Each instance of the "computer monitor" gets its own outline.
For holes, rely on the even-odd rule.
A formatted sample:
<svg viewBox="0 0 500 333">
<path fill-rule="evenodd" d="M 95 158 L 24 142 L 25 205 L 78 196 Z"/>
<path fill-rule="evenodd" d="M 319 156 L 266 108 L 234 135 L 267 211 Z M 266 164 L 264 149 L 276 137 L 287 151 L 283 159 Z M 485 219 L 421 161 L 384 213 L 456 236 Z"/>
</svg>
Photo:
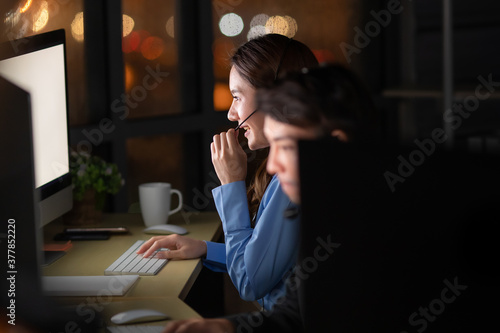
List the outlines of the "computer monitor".
<svg viewBox="0 0 500 333">
<path fill-rule="evenodd" d="M 495 324 L 500 292 L 495 286 L 499 276 L 494 264 L 497 260 L 497 234 L 494 229 L 498 218 L 500 195 L 500 155 L 475 154 L 456 150 L 446 150 L 430 140 L 423 140 L 416 146 L 359 147 L 333 140 L 303 141 L 299 143 L 301 194 L 301 243 L 299 247 L 300 273 L 298 283 L 303 306 L 302 313 L 308 331 L 320 331 L 322 326 L 341 332 L 459 332 L 482 331 Z"/>
<path fill-rule="evenodd" d="M 38 203 L 40 227 L 60 217 L 72 208 L 72 199 L 71 176 L 69 170 L 68 108 L 67 95 L 66 51 L 65 31 L 61 29 L 0 44 L 0 75 L 28 92 L 31 97 L 31 102 L 33 133 L 35 182 L 36 192 L 40 199 Z"/>
<path fill-rule="evenodd" d="M 0 250 L 5 256 L 0 265 L 1 269 L 0 276 L 3 291 L 0 296 L 2 323 L 6 331 L 8 326 L 21 330 L 32 331 L 35 327 L 37 332 L 66 332 L 71 323 L 72 331 L 97 332 L 100 325 L 99 316 L 89 323 L 74 307 L 68 307 L 45 295 L 42 289 L 40 263 L 42 259 L 41 254 L 42 233 L 36 222 L 39 218 L 38 194 L 35 190 L 35 180 L 31 114 L 31 101 L 30 94 L 0 75 L 0 156 L 4 157 L 0 166 L 0 219 L 2 223 L 2 231 L 0 231 Z"/>
<path fill-rule="evenodd" d="M 0 155 L 5 157 L 0 165 L 0 216 L 2 223 L 2 230 L 0 234 L 0 246 L 6 257 L 2 271 L 2 284 L 9 277 L 18 288 L 2 295 L 2 304 L 8 306 L 12 299 L 16 300 L 16 291 L 18 300 L 25 300 L 31 295 L 39 295 L 41 291 L 39 278 L 40 268 L 40 253 L 39 249 L 41 240 L 34 222 L 37 218 L 36 209 L 36 195 L 34 191 L 34 176 L 31 128 L 30 94 L 5 79 L 0 75 L 0 139 Z"/>
</svg>

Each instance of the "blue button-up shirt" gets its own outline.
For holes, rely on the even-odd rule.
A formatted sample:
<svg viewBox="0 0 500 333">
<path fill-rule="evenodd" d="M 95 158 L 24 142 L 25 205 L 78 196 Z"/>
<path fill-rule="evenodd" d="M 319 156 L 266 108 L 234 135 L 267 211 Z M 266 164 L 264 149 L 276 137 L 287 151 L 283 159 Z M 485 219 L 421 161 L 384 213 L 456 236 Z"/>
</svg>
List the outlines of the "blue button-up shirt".
<svg viewBox="0 0 500 333">
<path fill-rule="evenodd" d="M 217 271 L 227 271 L 243 300 L 251 301 L 257 300 L 264 309 L 270 310 L 278 298 L 285 295 L 285 279 L 290 273 L 297 259 L 299 222 L 298 217 L 290 219 L 283 216 L 284 211 L 294 205 L 282 191 L 277 177 L 275 175 L 266 189 L 257 213 L 255 228 L 252 228 L 248 208 L 245 181 L 239 181 L 219 186 L 212 191 L 218 213 L 222 222 L 226 244 L 221 243 L 207 242 L 207 256 L 204 262 L 205 266 Z"/>
</svg>

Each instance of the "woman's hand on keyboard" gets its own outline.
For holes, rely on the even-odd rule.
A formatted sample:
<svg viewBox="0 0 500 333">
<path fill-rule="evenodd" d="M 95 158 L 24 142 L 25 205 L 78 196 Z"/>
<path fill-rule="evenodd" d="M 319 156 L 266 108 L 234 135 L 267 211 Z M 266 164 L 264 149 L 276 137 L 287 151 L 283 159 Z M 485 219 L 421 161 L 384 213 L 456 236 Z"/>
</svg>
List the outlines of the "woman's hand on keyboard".
<svg viewBox="0 0 500 333">
<path fill-rule="evenodd" d="M 221 318 L 214 318 L 212 319 L 197 319 L 179 320 L 170 322 L 165 328 L 162 333 L 170 333 L 181 332 L 186 333 L 195 332 L 220 333 L 222 332 L 227 333 L 236 332 L 232 324 L 229 320 Z"/>
<path fill-rule="evenodd" d="M 148 257 L 154 254 L 158 250 L 162 248 L 166 248 L 170 250 L 166 251 L 159 251 L 155 256 L 162 259 L 188 259 L 199 258 L 205 256 L 207 252 L 207 247 L 205 241 L 194 239 L 176 234 L 165 236 L 156 236 L 151 238 L 142 245 L 137 252 L 137 254 L 143 254 L 144 257 Z"/>
</svg>

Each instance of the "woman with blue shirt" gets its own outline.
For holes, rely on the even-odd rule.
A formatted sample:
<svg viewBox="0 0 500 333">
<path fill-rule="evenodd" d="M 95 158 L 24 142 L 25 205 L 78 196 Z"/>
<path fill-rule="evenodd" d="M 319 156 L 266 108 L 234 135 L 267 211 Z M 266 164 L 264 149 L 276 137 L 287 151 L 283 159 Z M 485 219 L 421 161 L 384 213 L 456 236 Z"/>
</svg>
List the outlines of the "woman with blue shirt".
<svg viewBox="0 0 500 333">
<path fill-rule="evenodd" d="M 205 266 L 216 271 L 227 271 L 233 283 L 244 300 L 251 301 L 257 300 L 264 310 L 271 310 L 277 299 L 285 294 L 285 282 L 296 260 L 298 237 L 298 217 L 286 218 L 282 212 L 291 209 L 295 206 L 283 192 L 276 176 L 271 177 L 265 170 L 266 160 L 263 161 L 248 189 L 246 185 L 247 171 L 247 155 L 237 141 L 239 131 L 244 130 L 250 150 L 267 149 L 269 145 L 263 132 L 264 115 L 256 110 L 256 91 L 271 85 L 277 78 L 289 71 L 316 66 L 318 62 L 309 48 L 300 42 L 278 34 L 269 34 L 251 40 L 238 48 L 232 58 L 229 85 L 233 100 L 228 116 L 229 120 L 238 122 L 236 129 L 231 129 L 214 136 L 211 146 L 212 161 L 221 184 L 212 191 L 217 210 L 221 219 L 226 243 L 202 241 L 179 235 L 160 236 L 154 237 L 144 244 L 138 252 L 148 256 L 161 246 L 171 250 L 159 253 L 161 257 L 169 259 L 185 259 L 203 257 Z"/>
</svg>

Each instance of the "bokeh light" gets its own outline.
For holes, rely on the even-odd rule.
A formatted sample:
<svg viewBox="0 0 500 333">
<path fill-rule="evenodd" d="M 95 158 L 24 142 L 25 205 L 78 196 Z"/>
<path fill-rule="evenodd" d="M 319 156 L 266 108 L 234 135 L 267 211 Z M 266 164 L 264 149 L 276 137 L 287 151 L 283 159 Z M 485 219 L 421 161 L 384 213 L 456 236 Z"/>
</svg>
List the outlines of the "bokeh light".
<svg viewBox="0 0 500 333">
<path fill-rule="evenodd" d="M 283 17 L 287 22 L 288 27 L 285 35 L 290 38 L 293 38 L 297 32 L 298 28 L 298 26 L 296 20 L 292 17 L 287 15 Z"/>
<path fill-rule="evenodd" d="M 214 86 L 213 96 L 214 104 L 214 109 L 217 111 L 226 111 L 230 108 L 233 98 L 230 92 L 228 84 L 224 83 L 216 83 Z"/>
<path fill-rule="evenodd" d="M 250 26 L 251 28 L 257 26 L 265 26 L 268 19 L 269 19 L 269 15 L 261 13 L 262 14 L 258 14 L 253 17 L 250 23 Z"/>
<path fill-rule="evenodd" d="M 174 20 L 174 16 L 172 16 L 167 20 L 166 27 L 166 31 L 169 36 L 173 38 L 175 37 Z"/>
<path fill-rule="evenodd" d="M 284 35 L 286 36 L 288 31 L 288 23 L 286 19 L 284 17 L 280 16 L 271 16 L 267 21 L 265 26 L 266 32 L 267 34 L 274 33 Z"/>
<path fill-rule="evenodd" d="M 33 32 L 38 32 L 42 30 L 46 25 L 49 19 L 48 3 L 45 1 L 40 2 L 40 7 L 38 11 L 34 14 L 33 15 L 33 26 L 32 28 Z"/>
<path fill-rule="evenodd" d="M 328 62 L 335 62 L 336 60 L 336 58 L 332 51 L 323 49 L 312 49 L 312 51 L 319 63 Z"/>
<path fill-rule="evenodd" d="M 132 66 L 131 65 L 126 63 L 124 67 L 125 87 L 125 91 L 129 92 L 133 87 L 134 85 L 135 78 L 135 74 Z"/>
<path fill-rule="evenodd" d="M 298 30 L 298 25 L 296 21 L 293 17 L 287 15 L 285 16 L 274 16 L 270 17 L 265 24 L 266 33 L 274 33 L 281 34 L 290 38 L 294 37 Z"/>
<path fill-rule="evenodd" d="M 123 37 L 125 37 L 129 35 L 132 31 L 134 27 L 135 23 L 132 17 L 129 16 L 125 14 L 123 14 Z"/>
<path fill-rule="evenodd" d="M 84 21 L 83 12 L 78 12 L 75 16 L 71 24 L 71 32 L 74 39 L 78 42 L 82 42 L 84 39 Z"/>
<path fill-rule="evenodd" d="M 23 7 L 20 8 L 20 13 L 25 13 L 30 7 L 32 3 L 32 0 L 27 0 L 23 6 Z"/>
<path fill-rule="evenodd" d="M 12 11 L 6 14 L 6 17 L 4 21 L 6 25 L 11 26 L 15 26 L 19 23 L 21 16 L 21 14 L 19 10 L 15 10 L 17 11 Z"/>
<path fill-rule="evenodd" d="M 230 13 L 223 15 L 219 22 L 219 26 L 221 33 L 229 37 L 233 37 L 239 35 L 242 31 L 244 27 L 244 24 L 242 18 L 238 15 L 234 13 Z"/>
<path fill-rule="evenodd" d="M 164 49 L 164 43 L 162 39 L 158 37 L 152 36 L 150 36 L 145 39 L 142 43 L 140 49 L 141 47 L 141 52 L 144 57 L 145 58 L 149 60 L 153 60 L 157 58 L 163 53 Z"/>
<path fill-rule="evenodd" d="M 143 41 L 147 38 L 151 36 L 150 32 L 146 30 L 142 29 L 140 30 L 138 30 L 137 33 L 138 33 L 140 37 L 140 41 Z"/>
<path fill-rule="evenodd" d="M 250 40 L 260 36 L 262 36 L 266 34 L 266 30 L 265 26 L 261 25 L 257 25 L 251 28 L 250 29 L 247 34 L 247 40 Z"/>
<path fill-rule="evenodd" d="M 125 53 L 129 53 L 137 50 L 141 42 L 141 37 L 138 31 L 132 31 L 130 34 L 122 39 L 122 51 Z"/>
<path fill-rule="evenodd" d="M 251 20 L 250 24 L 250 28 L 247 34 L 247 40 L 250 40 L 260 36 L 262 36 L 268 33 L 266 30 L 266 24 L 269 20 L 270 19 L 269 15 L 262 13 L 254 16 Z"/>
</svg>

